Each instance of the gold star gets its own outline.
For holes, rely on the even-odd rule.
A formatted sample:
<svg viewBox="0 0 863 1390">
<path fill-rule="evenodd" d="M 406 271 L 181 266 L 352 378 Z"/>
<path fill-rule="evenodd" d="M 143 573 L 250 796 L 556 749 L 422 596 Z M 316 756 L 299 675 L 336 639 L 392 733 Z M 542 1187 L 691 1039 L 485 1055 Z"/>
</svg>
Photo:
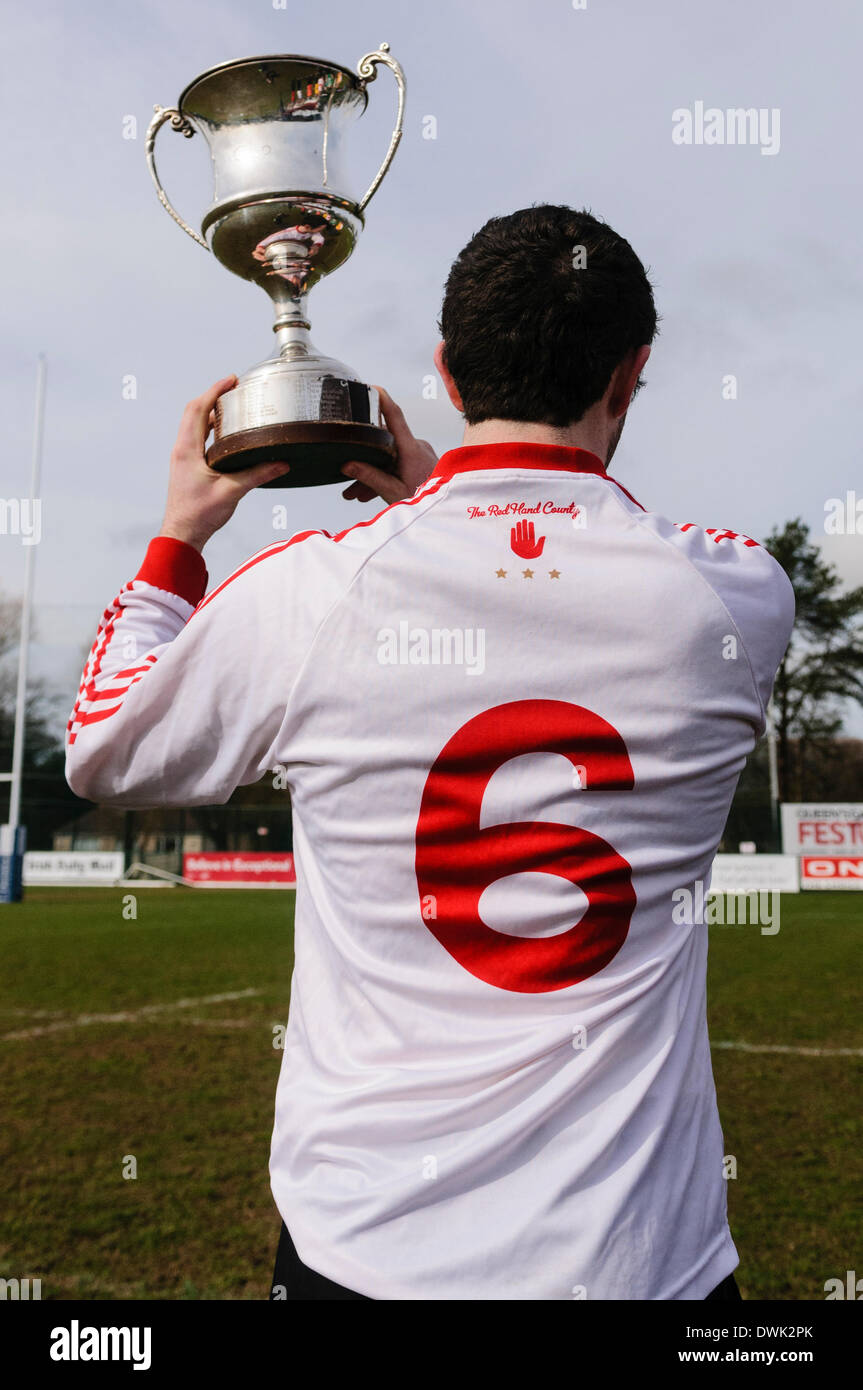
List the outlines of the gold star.
<svg viewBox="0 0 863 1390">
<path fill-rule="evenodd" d="M 534 572 L 530 569 L 525 569 L 523 572 L 523 576 L 526 578 L 533 578 Z"/>
<path fill-rule="evenodd" d="M 506 578 L 507 571 L 501 568 L 496 571 L 496 576 L 502 578 Z"/>
<path fill-rule="evenodd" d="M 554 568 L 553 570 L 549 571 L 549 575 L 552 579 L 556 579 L 560 577 L 560 572 Z"/>
</svg>

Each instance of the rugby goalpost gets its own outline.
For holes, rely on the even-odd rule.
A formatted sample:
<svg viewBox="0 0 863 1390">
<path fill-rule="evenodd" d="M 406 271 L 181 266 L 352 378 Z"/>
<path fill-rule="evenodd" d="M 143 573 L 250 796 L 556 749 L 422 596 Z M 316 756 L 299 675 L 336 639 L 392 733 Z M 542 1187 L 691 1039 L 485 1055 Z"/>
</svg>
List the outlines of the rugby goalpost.
<svg viewBox="0 0 863 1390">
<path fill-rule="evenodd" d="M 28 670 L 35 563 L 35 543 L 27 547 L 20 628 L 12 759 L 12 767 L 10 773 L 0 773 L 0 782 L 10 782 L 9 821 L 0 826 L 0 903 L 21 901 L 23 857 L 26 844 L 26 828 L 20 825 L 20 816 Z M 38 359 L 30 495 L 35 506 L 40 493 L 47 367 L 45 355 L 40 353 Z"/>
</svg>

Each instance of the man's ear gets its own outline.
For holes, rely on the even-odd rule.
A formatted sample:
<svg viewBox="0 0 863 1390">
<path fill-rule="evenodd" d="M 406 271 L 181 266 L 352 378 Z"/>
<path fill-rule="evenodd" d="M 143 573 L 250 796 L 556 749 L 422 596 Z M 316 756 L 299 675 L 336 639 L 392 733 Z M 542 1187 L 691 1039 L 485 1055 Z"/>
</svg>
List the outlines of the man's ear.
<svg viewBox="0 0 863 1390">
<path fill-rule="evenodd" d="M 651 353 L 651 346 L 645 345 L 631 352 L 618 366 L 613 376 L 607 408 L 616 420 L 626 413 L 641 373 Z"/>
<path fill-rule="evenodd" d="M 436 367 L 451 402 L 461 414 L 464 408 L 461 396 L 449 371 L 446 364 L 445 344 L 442 339 L 437 345 L 434 351 L 433 358 Z"/>
</svg>

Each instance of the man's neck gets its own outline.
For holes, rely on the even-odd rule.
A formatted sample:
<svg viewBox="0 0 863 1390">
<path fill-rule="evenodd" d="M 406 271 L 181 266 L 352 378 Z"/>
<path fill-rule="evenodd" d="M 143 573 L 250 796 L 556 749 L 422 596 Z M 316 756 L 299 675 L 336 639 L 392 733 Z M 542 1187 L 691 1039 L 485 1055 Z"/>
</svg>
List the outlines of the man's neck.
<svg viewBox="0 0 863 1390">
<path fill-rule="evenodd" d="M 605 463 L 608 444 L 598 423 L 585 419 L 566 427 L 557 427 L 546 424 L 508 420 L 494 419 L 474 424 L 465 424 L 463 446 L 486 445 L 496 443 L 539 443 L 588 450 Z"/>
</svg>

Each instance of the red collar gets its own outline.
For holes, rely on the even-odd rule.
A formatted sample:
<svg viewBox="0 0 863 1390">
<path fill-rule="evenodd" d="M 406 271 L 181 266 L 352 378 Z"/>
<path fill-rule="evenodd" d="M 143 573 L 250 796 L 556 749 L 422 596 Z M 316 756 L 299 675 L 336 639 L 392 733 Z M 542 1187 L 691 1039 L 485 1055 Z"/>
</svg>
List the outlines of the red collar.
<svg viewBox="0 0 863 1390">
<path fill-rule="evenodd" d="M 518 469 L 555 470 L 595 474 L 607 477 L 605 466 L 601 459 L 591 452 L 580 448 L 543 443 L 506 441 L 479 445 L 462 446 L 445 452 L 440 458 L 431 476 L 445 479 L 461 472 L 494 469 Z"/>
</svg>

